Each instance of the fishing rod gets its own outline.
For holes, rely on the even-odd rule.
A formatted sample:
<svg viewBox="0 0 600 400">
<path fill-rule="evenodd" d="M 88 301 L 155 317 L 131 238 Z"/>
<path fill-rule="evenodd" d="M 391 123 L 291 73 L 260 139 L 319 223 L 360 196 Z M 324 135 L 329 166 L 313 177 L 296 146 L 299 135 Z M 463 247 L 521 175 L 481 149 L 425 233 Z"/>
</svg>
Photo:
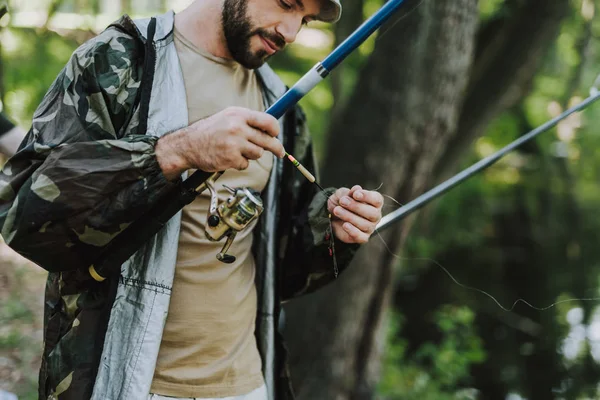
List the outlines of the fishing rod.
<svg viewBox="0 0 600 400">
<path fill-rule="evenodd" d="M 505 156 L 519 147 L 535 138 L 540 134 L 549 130 L 568 117 L 575 113 L 583 110 L 600 99 L 600 74 L 590 90 L 590 94 L 587 98 L 577 105 L 565 111 L 558 116 L 538 127 L 532 130 L 493 154 L 481 160 L 440 184 L 431 189 L 398 209 L 384 216 L 376 227 L 376 232 L 380 232 L 390 227 L 392 224 L 401 220 L 447 192 L 456 186 L 489 167 Z"/>
</svg>

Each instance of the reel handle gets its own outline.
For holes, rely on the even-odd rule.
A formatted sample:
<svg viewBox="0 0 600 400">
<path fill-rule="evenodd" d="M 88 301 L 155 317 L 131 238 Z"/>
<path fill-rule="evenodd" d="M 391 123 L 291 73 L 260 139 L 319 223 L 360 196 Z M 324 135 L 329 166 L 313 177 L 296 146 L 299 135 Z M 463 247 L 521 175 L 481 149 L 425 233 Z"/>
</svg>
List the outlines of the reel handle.
<svg viewBox="0 0 600 400">
<path fill-rule="evenodd" d="M 223 247 L 216 257 L 218 260 L 224 263 L 229 264 L 235 262 L 236 258 L 235 256 L 225 253 L 228 251 L 232 244 L 234 240 L 237 233 L 237 232 L 232 230 L 227 239 Z"/>
</svg>

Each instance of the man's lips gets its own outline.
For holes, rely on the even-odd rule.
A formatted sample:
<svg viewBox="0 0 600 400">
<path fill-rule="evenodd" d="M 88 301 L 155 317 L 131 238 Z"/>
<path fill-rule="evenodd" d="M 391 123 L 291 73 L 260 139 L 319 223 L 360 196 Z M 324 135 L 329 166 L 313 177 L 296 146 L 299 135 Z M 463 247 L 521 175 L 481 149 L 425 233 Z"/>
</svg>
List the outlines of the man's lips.
<svg viewBox="0 0 600 400">
<path fill-rule="evenodd" d="M 259 37 L 262 41 L 264 45 L 265 49 L 269 55 L 271 55 L 278 51 L 279 49 L 273 42 L 263 36 L 259 34 Z"/>
</svg>

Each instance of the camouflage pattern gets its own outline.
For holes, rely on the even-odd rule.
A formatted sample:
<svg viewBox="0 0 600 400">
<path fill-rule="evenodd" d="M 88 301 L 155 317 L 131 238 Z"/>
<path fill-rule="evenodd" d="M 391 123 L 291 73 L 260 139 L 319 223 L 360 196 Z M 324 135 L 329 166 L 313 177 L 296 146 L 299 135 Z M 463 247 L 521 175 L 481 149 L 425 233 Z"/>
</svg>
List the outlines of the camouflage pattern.
<svg viewBox="0 0 600 400">
<path fill-rule="evenodd" d="M 131 20 L 126 16 L 102 33 L 76 50 L 49 90 L 35 113 L 32 127 L 17 154 L 6 163 L 0 176 L 0 229 L 5 240 L 16 251 L 49 271 L 46 289 L 44 346 L 39 389 L 39 399 L 76 400 L 90 399 L 95 385 L 106 336 L 118 286 L 140 284 L 129 277 L 111 277 L 102 283 L 92 280 L 86 269 L 95 261 L 104 246 L 179 182 L 169 183 L 162 174 L 154 152 L 157 138 L 147 132 L 138 132 L 140 87 L 143 74 L 144 38 Z M 328 249 L 325 198 L 288 163 L 279 163 L 278 226 L 263 224 L 256 231 L 255 250 L 259 251 L 266 241 L 275 239 L 280 286 L 276 303 L 315 290 L 334 279 L 333 264 Z M 286 146 L 309 169 L 315 170 L 310 138 L 301 109 L 296 109 L 287 120 L 283 135 Z M 344 269 L 358 246 L 335 243 L 340 270 Z M 289 384 L 286 366 L 282 362 L 277 375 Z M 155 290 L 170 294 L 170 287 L 154 283 Z M 282 387 L 279 399 L 290 398 L 291 390 Z M 122 335 L 127 335 L 127 327 L 114 327 Z M 131 324 L 140 323 L 134 314 Z M 153 361 L 140 359 L 139 364 Z"/>
</svg>

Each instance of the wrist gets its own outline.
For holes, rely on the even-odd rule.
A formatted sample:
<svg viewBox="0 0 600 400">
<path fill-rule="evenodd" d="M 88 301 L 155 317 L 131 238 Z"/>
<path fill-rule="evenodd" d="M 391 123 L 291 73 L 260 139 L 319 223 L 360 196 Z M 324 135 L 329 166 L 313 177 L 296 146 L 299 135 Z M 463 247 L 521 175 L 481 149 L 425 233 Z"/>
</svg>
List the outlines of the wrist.
<svg viewBox="0 0 600 400">
<path fill-rule="evenodd" d="M 180 149 L 186 149 L 186 138 L 185 129 L 183 129 L 161 137 L 156 143 L 155 150 L 157 161 L 165 177 L 170 181 L 176 180 L 182 173 L 190 168 L 190 166 Z"/>
</svg>

